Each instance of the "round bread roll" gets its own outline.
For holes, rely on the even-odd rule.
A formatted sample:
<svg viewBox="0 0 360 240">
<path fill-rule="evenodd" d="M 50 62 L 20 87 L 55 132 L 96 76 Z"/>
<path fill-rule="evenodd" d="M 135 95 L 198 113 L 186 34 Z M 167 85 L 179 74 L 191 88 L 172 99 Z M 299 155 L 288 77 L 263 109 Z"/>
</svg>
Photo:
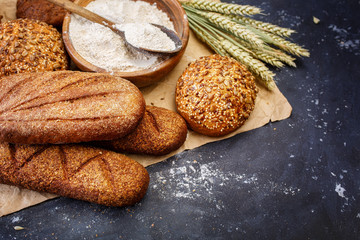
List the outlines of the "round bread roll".
<svg viewBox="0 0 360 240">
<path fill-rule="evenodd" d="M 191 129 L 196 132 L 209 136 L 222 136 L 230 133 L 242 126 L 249 116 L 255 105 L 255 101 L 258 90 L 255 84 L 255 78 L 247 69 L 247 68 L 232 58 L 216 54 L 214 55 L 202 57 L 195 61 L 189 64 L 177 82 L 176 91 L 176 106 L 179 113 L 186 121 Z"/>
<path fill-rule="evenodd" d="M 17 0 L 16 18 L 26 18 L 39 20 L 56 27 L 60 27 L 62 25 L 65 15 L 67 11 L 63 8 L 47 1 L 48 0 Z M 73 1 L 75 0 L 70 0 Z"/>
<path fill-rule="evenodd" d="M 53 27 L 43 22 L 37 20 L 23 19 L 17 19 L 0 24 L 0 77 L 12 74 L 26 72 L 38 72 L 60 70 L 65 70 L 69 68 L 69 64 L 62 39 L 61 34 Z"/>
</svg>

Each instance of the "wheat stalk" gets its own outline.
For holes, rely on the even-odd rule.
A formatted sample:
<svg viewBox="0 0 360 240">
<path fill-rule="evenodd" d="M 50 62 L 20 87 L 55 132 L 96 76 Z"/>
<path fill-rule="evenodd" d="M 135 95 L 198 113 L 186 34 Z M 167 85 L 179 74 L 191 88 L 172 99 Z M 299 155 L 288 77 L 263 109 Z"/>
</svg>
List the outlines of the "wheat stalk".
<svg viewBox="0 0 360 240">
<path fill-rule="evenodd" d="M 298 56 L 309 56 L 309 51 L 296 44 L 284 39 L 296 31 L 263 22 L 239 15 L 249 15 L 262 12 L 257 8 L 250 8 L 252 6 L 221 3 L 207 0 L 192 0 L 182 3 L 189 20 L 189 25 L 199 39 L 207 44 L 212 50 L 221 55 L 231 56 L 243 64 L 269 89 L 273 89 L 275 86 L 274 78 L 275 74 L 267 68 L 266 63 L 279 68 L 284 66 L 284 63 L 290 66 L 296 67 L 295 58 L 285 52 Z"/>
<path fill-rule="evenodd" d="M 297 56 L 302 56 L 309 57 L 310 55 L 309 51 L 306 49 L 296 44 L 286 40 L 276 35 L 269 33 L 267 33 L 272 40 L 273 40 L 271 43 L 288 52 Z"/>
<path fill-rule="evenodd" d="M 248 17 L 236 15 L 227 14 L 226 17 L 227 17 L 233 21 L 244 24 L 253 26 L 253 27 L 284 37 L 288 37 L 295 32 L 294 30 L 287 28 L 279 27 L 279 26 L 264 22 L 257 20 L 252 19 Z"/>
<path fill-rule="evenodd" d="M 221 39 L 220 43 L 224 49 L 230 53 L 235 59 L 242 63 L 246 66 L 254 73 L 260 77 L 263 81 L 268 89 L 272 90 L 275 86 L 275 84 L 273 78 L 276 75 L 268 69 L 262 62 L 254 58 L 247 52 L 238 47 L 230 42 L 230 41 L 226 39 Z"/>
<path fill-rule="evenodd" d="M 296 59 L 279 50 L 273 48 L 267 45 L 264 46 L 260 48 L 252 45 L 246 42 L 241 40 L 237 40 L 239 43 L 250 50 L 253 56 L 253 57 L 258 58 L 276 67 L 283 67 L 284 63 L 285 63 L 290 66 L 295 67 L 296 67 L 296 65 L 294 61 Z"/>
<path fill-rule="evenodd" d="M 245 5 L 231 4 L 229 3 L 217 2 L 210 0 L 192 0 L 186 2 L 186 5 L 193 7 L 197 9 L 204 10 L 221 13 L 226 14 L 247 15 L 253 15 L 261 13 L 261 9 L 253 6 Z"/>
<path fill-rule="evenodd" d="M 255 49 L 254 49 L 249 53 L 255 58 L 257 58 L 275 67 L 280 68 L 284 66 L 284 63 L 279 59 L 273 56 L 259 50 Z"/>
<path fill-rule="evenodd" d="M 295 58 L 283 52 L 276 49 L 274 49 L 270 47 L 266 47 L 264 48 L 259 50 L 269 55 L 279 59 L 281 61 L 292 67 L 296 67 L 296 65 L 294 61 L 296 60 Z"/>
<path fill-rule="evenodd" d="M 255 28 L 248 26 L 250 30 L 258 35 L 260 39 L 269 44 L 271 44 L 277 47 L 294 55 L 298 56 L 302 56 L 309 57 L 310 55 L 309 51 L 302 47 L 285 39 L 274 34 L 265 32 Z"/>
<path fill-rule="evenodd" d="M 285 65 L 281 62 L 284 62 L 291 66 L 296 66 L 291 57 L 268 46 L 263 46 L 259 47 L 252 45 L 252 44 L 240 39 L 231 39 L 228 35 L 224 34 L 220 31 L 215 31 L 218 29 L 212 27 L 209 22 L 205 21 L 205 20 L 191 14 L 189 14 L 190 18 L 194 18 L 193 22 L 198 22 L 205 26 L 202 29 L 203 35 L 207 34 L 205 30 L 212 31 L 215 36 L 220 34 L 222 37 L 226 38 L 239 47 L 246 51 L 255 58 L 257 58 L 276 67 L 282 67 Z M 218 53 L 224 51 L 220 51 L 214 51 Z"/>
<path fill-rule="evenodd" d="M 230 32 L 235 36 L 245 40 L 256 46 L 262 46 L 264 43 L 259 37 L 244 26 L 235 22 L 232 21 L 225 17 L 220 14 L 211 12 L 198 12 L 198 14 L 204 17 L 214 24 L 220 27 L 225 30 Z"/>
<path fill-rule="evenodd" d="M 193 29 L 194 30 L 202 29 L 203 31 L 199 34 L 202 41 L 206 42 L 206 38 L 203 36 L 209 35 L 211 39 L 214 39 L 214 43 L 213 41 L 209 47 L 214 48 L 214 44 L 216 46 L 214 51 L 222 55 L 229 55 L 245 65 L 254 75 L 258 76 L 258 79 L 262 81 L 266 87 L 270 90 L 275 86 L 273 79 L 274 74 L 261 62 L 253 57 L 255 54 L 250 50 L 238 43 L 239 39 L 235 40 L 231 37 L 214 26 L 208 20 L 203 18 L 195 13 L 191 11 L 187 12 L 189 20 L 189 23 L 196 23 L 198 27 Z M 251 44 L 247 43 L 247 45 L 252 46 Z M 223 50 L 219 51 L 219 48 Z M 245 43 L 245 41 L 241 40 L 242 41 Z"/>
<path fill-rule="evenodd" d="M 215 37 L 214 37 L 210 34 L 202 27 L 198 24 L 190 17 L 189 18 L 189 27 L 193 29 L 195 34 L 198 38 L 209 46 L 212 50 L 221 55 L 230 57 L 230 53 L 229 55 L 226 50 L 221 46 Z"/>
</svg>

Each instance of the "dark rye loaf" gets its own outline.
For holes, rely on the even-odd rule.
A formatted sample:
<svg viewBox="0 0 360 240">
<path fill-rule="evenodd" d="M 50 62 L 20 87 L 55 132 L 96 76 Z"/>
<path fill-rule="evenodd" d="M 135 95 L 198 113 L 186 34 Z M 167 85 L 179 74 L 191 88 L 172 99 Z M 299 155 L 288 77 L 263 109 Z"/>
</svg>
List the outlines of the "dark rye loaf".
<svg viewBox="0 0 360 240">
<path fill-rule="evenodd" d="M 65 16 L 67 12 L 64 8 L 61 7 L 49 2 L 46 0 L 17 0 L 16 9 L 16 14 L 17 18 L 27 18 L 34 19 L 45 22 L 56 27 L 61 27 Z M 69 0 L 73 2 L 75 0 Z"/>
<path fill-rule="evenodd" d="M 161 155 L 165 155 L 181 147 L 185 141 L 187 136 L 187 126 L 185 120 L 180 115 L 173 111 L 164 108 L 148 105 L 143 118 L 135 130 L 123 138 L 107 141 L 94 142 L 95 145 L 118 152 L 122 152 L 160 156 Z"/>
<path fill-rule="evenodd" d="M 38 144 L 51 143 L 71 143 L 117 139 L 122 137 L 134 130 L 144 115 L 145 107 L 145 101 L 142 94 L 137 87 L 125 79 L 107 74 L 66 71 L 54 71 L 56 72 L 28 73 L 11 75 L 0 79 L 0 141 L 14 143 Z"/>
<path fill-rule="evenodd" d="M 60 145 L 36 145 L 0 143 L 0 183 L 14 185 L 37 191 L 53 193 L 62 196 L 96 203 L 109 206 L 123 206 L 132 205 L 141 200 L 144 196 L 147 190 L 149 183 L 149 175 L 145 168 L 137 162 L 121 154 L 99 149 L 72 144 Z"/>
</svg>

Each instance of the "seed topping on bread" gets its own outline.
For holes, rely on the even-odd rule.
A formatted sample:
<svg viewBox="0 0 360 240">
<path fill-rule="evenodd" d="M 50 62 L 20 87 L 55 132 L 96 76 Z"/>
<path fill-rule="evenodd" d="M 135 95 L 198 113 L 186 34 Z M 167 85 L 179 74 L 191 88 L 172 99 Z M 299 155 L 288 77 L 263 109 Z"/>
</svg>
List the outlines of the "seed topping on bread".
<svg viewBox="0 0 360 240">
<path fill-rule="evenodd" d="M 38 72 L 60 70 L 68 69 L 69 65 L 62 40 L 61 34 L 53 27 L 43 22 L 27 19 L 17 19 L 0 24 L 0 77 L 16 73 L 29 72 Z"/>
<path fill-rule="evenodd" d="M 215 55 L 202 57 L 196 61 L 190 63 L 179 79 L 177 84 L 176 93 L 176 103 L 178 112 L 183 116 L 193 130 L 206 135 L 213 136 L 221 136 L 229 133 L 240 127 L 248 118 L 255 105 L 255 99 L 258 91 L 255 82 L 255 78 L 245 67 L 235 60 L 231 58 L 215 54 Z"/>
</svg>

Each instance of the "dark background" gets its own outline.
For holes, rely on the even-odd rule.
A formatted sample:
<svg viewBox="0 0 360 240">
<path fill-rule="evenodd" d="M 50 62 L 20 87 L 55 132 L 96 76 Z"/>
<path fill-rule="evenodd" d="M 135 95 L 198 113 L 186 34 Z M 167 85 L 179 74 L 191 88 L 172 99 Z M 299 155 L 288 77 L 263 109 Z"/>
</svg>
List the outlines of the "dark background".
<svg viewBox="0 0 360 240">
<path fill-rule="evenodd" d="M 148 167 L 151 180 L 147 195 L 140 203 L 132 207 L 112 208 L 65 198 L 57 198 L 0 218 L 0 239 L 233 239 L 360 239 L 360 74 L 359 59 L 360 33 L 359 22 L 360 2 L 355 0 L 304 0 L 243 1 L 237 0 L 236 3 L 253 5 L 262 8 L 265 14 L 258 19 L 296 30 L 291 40 L 310 49 L 311 57 L 297 60 L 298 68 L 285 68 L 276 72 L 277 85 L 293 107 L 292 116 L 285 120 L 268 124 L 261 128 L 237 135 L 229 139 L 203 146 L 177 155 L 161 163 Z M 321 20 L 318 25 L 313 22 L 313 15 Z M 14 226 L 23 226 L 23 230 L 14 230 Z"/>
</svg>

